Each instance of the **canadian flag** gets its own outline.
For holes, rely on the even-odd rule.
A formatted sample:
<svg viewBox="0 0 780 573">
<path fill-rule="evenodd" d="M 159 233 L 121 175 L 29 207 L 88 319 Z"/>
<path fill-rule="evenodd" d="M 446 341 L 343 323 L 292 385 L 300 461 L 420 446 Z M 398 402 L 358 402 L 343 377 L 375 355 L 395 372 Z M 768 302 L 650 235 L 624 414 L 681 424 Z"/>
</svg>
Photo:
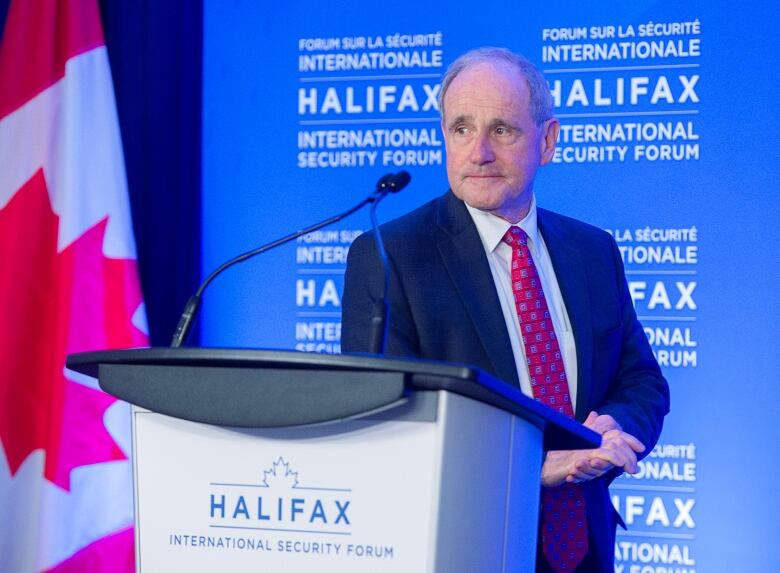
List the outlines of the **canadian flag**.
<svg viewBox="0 0 780 573">
<path fill-rule="evenodd" d="M 65 356 L 71 352 L 147 345 L 145 318 L 138 280 L 123 158 L 109 64 L 96 0 L 11 0 L 0 49 L 0 572 L 131 571 L 133 567 L 133 521 L 128 406 L 101 392 L 93 380 L 65 369 Z"/>
</svg>

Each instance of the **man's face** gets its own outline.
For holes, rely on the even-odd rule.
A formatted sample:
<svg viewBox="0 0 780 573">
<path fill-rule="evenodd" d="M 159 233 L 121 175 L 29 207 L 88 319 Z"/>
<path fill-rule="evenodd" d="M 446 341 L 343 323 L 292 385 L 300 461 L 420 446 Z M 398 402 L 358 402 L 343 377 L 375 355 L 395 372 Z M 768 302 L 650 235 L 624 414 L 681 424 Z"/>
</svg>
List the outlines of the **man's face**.
<svg viewBox="0 0 780 573">
<path fill-rule="evenodd" d="M 472 65 L 460 72 L 451 83 L 444 99 L 444 116 L 442 121 L 447 157 L 447 172 L 451 188 L 456 196 L 475 208 L 491 212 L 511 222 L 517 222 L 525 216 L 530 205 L 534 179 L 537 169 L 551 160 L 558 131 L 558 120 L 550 119 L 539 127 L 529 113 L 529 90 L 527 82 L 516 69 L 507 63 L 487 61 Z"/>
</svg>

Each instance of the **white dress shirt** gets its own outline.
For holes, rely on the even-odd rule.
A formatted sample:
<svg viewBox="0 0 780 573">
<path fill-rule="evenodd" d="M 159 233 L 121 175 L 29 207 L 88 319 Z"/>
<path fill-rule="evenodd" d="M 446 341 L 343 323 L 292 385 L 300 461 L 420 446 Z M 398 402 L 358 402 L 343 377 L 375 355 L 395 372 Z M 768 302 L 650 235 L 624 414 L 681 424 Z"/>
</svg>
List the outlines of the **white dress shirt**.
<svg viewBox="0 0 780 573">
<path fill-rule="evenodd" d="M 511 268 L 512 248 L 501 240 L 511 225 L 507 221 L 488 212 L 482 211 L 466 205 L 478 231 L 485 250 L 510 338 L 521 390 L 525 394 L 533 398 L 527 363 L 511 283 Z M 547 248 L 538 229 L 535 197 L 533 196 L 529 212 L 525 218 L 516 224 L 528 235 L 528 246 L 538 272 L 562 355 L 572 402 L 572 407 L 576 409 L 577 384 L 576 349 L 571 325 Z"/>
</svg>

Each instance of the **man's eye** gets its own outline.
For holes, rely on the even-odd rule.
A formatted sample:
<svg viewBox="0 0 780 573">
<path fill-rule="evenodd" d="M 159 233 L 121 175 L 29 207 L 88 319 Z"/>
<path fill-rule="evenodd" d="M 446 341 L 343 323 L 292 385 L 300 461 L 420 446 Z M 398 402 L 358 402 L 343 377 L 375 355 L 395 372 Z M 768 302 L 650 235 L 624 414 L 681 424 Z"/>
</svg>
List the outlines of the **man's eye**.
<svg viewBox="0 0 780 573">
<path fill-rule="evenodd" d="M 466 126 L 458 126 L 454 128 L 454 133 L 458 134 L 459 135 L 463 135 L 467 134 L 469 130 Z"/>
<path fill-rule="evenodd" d="M 495 129 L 495 133 L 498 135 L 506 135 L 510 133 L 510 129 L 504 126 L 497 126 Z"/>
</svg>

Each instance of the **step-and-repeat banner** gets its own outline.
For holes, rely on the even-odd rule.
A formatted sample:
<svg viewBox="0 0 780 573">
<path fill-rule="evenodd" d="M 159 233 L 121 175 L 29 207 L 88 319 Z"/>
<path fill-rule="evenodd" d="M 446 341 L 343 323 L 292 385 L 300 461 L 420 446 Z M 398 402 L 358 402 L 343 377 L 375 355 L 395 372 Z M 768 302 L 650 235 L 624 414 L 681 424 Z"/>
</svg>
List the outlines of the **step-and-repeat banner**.
<svg viewBox="0 0 780 573">
<path fill-rule="evenodd" d="M 379 207 L 382 221 L 398 216 L 447 190 L 437 99 L 442 71 L 457 55 L 477 46 L 498 45 L 523 53 L 545 71 L 562 126 L 554 163 L 540 171 L 536 187 L 538 204 L 605 228 L 615 237 L 623 257 L 635 307 L 672 390 L 672 408 L 661 439 L 636 476 L 620 478 L 612 487 L 613 501 L 629 528 L 618 532 L 615 570 L 631 573 L 762 571 L 778 570 L 776 498 L 779 383 L 777 349 L 780 211 L 774 198 L 778 168 L 778 10 L 760 3 L 639 1 L 600 3 L 457 2 L 426 6 L 407 0 L 378 5 L 362 2 L 225 3 L 205 1 L 204 138 L 204 268 L 208 271 L 229 257 L 345 210 L 371 192 L 378 177 L 404 168 L 412 174 L 411 185 Z M 214 283 L 204 300 L 204 345 L 284 348 L 333 353 L 340 352 L 340 302 L 346 258 L 351 241 L 370 225 L 366 212 L 237 267 Z"/>
</svg>

